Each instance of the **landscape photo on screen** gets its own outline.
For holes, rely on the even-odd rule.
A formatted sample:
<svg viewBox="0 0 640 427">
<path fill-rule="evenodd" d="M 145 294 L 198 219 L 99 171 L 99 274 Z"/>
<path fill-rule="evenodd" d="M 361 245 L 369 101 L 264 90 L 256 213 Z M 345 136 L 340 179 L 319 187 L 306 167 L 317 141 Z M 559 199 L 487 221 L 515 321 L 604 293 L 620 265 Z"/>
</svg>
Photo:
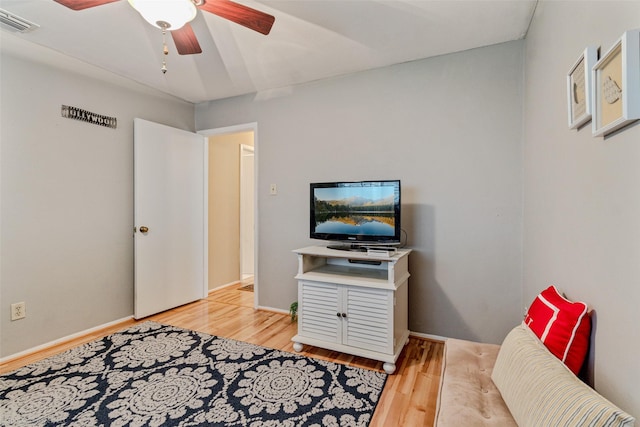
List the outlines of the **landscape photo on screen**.
<svg viewBox="0 0 640 427">
<path fill-rule="evenodd" d="M 338 187 L 314 188 L 315 233 L 354 235 L 385 236 L 394 236 L 395 224 L 394 206 L 397 198 L 394 186 L 366 185 L 350 186 L 346 184 Z"/>
</svg>

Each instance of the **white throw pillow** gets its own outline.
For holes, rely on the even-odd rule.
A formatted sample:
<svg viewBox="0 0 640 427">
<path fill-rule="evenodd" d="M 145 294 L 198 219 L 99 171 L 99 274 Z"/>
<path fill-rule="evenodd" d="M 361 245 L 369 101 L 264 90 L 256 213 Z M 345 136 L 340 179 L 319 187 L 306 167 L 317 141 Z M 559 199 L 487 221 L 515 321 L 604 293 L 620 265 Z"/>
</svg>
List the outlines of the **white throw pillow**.
<svg viewBox="0 0 640 427">
<path fill-rule="evenodd" d="M 604 426 L 617 427 L 633 427 L 635 419 L 603 397 L 579 379 L 557 358 L 541 342 L 528 328 L 521 325 L 512 330 L 505 339 L 501 347 L 492 372 L 492 379 L 502 396 L 513 417 L 520 427 Z"/>
</svg>

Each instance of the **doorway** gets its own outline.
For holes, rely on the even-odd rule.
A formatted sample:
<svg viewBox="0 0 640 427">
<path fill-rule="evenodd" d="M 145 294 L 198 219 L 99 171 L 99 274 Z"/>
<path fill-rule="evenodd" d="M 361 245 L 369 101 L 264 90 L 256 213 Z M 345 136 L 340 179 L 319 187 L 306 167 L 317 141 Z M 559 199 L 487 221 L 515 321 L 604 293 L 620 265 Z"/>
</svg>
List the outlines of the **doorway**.
<svg viewBox="0 0 640 427">
<path fill-rule="evenodd" d="M 208 277 L 209 291 L 241 282 L 253 283 L 254 305 L 257 306 L 258 297 L 256 244 L 256 213 L 257 207 L 255 189 L 257 175 L 255 171 L 256 149 L 256 140 L 255 123 L 250 125 L 208 130 L 198 132 L 208 138 L 208 205 L 209 209 L 208 228 L 209 251 L 208 256 Z"/>
</svg>

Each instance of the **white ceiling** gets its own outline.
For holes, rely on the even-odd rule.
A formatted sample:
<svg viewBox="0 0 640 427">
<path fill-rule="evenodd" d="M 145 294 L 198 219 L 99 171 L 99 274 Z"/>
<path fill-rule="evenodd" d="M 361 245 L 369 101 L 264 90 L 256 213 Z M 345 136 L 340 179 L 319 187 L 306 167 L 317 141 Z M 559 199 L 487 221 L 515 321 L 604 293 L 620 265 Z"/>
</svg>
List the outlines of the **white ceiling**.
<svg viewBox="0 0 640 427">
<path fill-rule="evenodd" d="M 204 52 L 198 55 L 181 56 L 176 53 L 170 36 L 167 40 L 170 52 L 167 58 L 168 73 L 162 74 L 162 37 L 160 31 L 150 25 L 124 0 L 80 11 L 73 11 L 51 0 L 0 0 L 0 8 L 40 25 L 37 29 L 24 33 L 13 33 L 0 26 L 0 40 L 3 52 L 25 55 L 44 55 L 34 44 L 46 47 L 193 103 L 256 92 L 267 94 L 272 90 L 330 77 L 523 38 L 527 31 L 537 0 L 259 0 L 235 0 L 240 3 L 275 16 L 275 22 L 270 34 L 265 36 L 201 10 L 191 24 Z"/>
</svg>

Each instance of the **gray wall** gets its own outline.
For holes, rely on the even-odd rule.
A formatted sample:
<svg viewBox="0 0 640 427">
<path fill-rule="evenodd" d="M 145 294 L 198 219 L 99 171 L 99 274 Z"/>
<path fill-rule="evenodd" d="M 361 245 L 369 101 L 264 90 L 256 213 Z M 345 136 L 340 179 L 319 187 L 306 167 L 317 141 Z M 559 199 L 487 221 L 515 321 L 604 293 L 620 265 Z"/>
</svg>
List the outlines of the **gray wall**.
<svg viewBox="0 0 640 427">
<path fill-rule="evenodd" d="M 403 185 L 403 221 L 411 246 L 410 329 L 418 332 L 496 342 L 520 319 L 522 310 L 542 288 L 553 282 L 571 298 L 588 301 L 595 310 L 590 370 L 596 389 L 625 409 L 640 418 L 640 333 L 637 310 L 640 293 L 640 192 L 640 125 L 636 124 L 604 140 L 591 137 L 589 127 L 574 132 L 566 127 L 565 73 L 588 44 L 601 45 L 604 51 L 626 30 L 639 26 L 640 2 L 579 2 L 541 1 L 526 40 L 409 63 L 274 92 L 196 105 L 197 130 L 258 121 L 257 156 L 258 160 L 260 305 L 285 309 L 295 297 L 295 258 L 290 250 L 308 244 L 308 182 L 325 180 L 401 178 Z M 139 117 L 188 130 L 193 128 L 194 106 L 124 84 L 112 85 L 69 72 L 82 66 L 67 59 L 66 71 L 4 55 L 0 62 L 1 176 L 0 357 L 131 315 L 133 302 L 133 259 L 132 118 Z M 60 118 L 61 103 L 119 117 L 119 128 L 112 130 Z M 27 319 L 9 322 L 9 303 L 27 301 Z M 278 183 L 278 196 L 268 196 L 269 183 Z"/>
<path fill-rule="evenodd" d="M 602 2 L 542 1 L 539 5 L 526 41 L 524 193 L 524 275 L 523 300 L 526 305 L 542 287 L 554 282 L 570 298 L 583 300 L 593 306 L 595 319 L 590 360 L 590 372 L 596 389 L 627 411 L 640 418 L 640 261 L 640 123 L 605 139 L 592 137 L 590 125 L 577 131 L 567 127 L 566 74 L 587 45 L 601 46 L 601 52 L 605 53 L 623 33 L 640 25 L 640 1 Z"/>
<path fill-rule="evenodd" d="M 408 235 L 408 245 L 414 249 L 410 259 L 410 329 L 417 332 L 500 343 L 507 331 L 521 320 L 521 210 L 523 41 L 519 41 L 413 62 L 300 86 L 275 94 L 246 96 L 196 105 L 196 128 L 201 130 L 252 122 L 259 123 L 256 147 L 258 182 L 259 305 L 286 310 L 296 296 L 296 259 L 291 249 L 321 242 L 308 240 L 309 183 L 320 181 L 400 178 L 402 182 L 403 226 Z M 269 184 L 278 184 L 278 196 L 269 196 Z"/>
<path fill-rule="evenodd" d="M 46 65 L 34 63 L 8 55 L 3 51 L 1 62 L 1 185 L 0 356 L 6 356 L 84 330 L 132 315 L 133 307 L 133 118 L 138 117 L 189 130 L 194 127 L 194 105 L 159 95 L 151 95 L 149 89 L 131 90 L 134 85 L 118 86 Z M 115 130 L 60 117 L 61 104 L 79 107 L 96 113 L 117 117 L 118 126 Z M 10 322 L 10 303 L 26 301 L 26 319 Z M 65 58 L 66 66 L 82 68 L 87 66 Z"/>
</svg>

